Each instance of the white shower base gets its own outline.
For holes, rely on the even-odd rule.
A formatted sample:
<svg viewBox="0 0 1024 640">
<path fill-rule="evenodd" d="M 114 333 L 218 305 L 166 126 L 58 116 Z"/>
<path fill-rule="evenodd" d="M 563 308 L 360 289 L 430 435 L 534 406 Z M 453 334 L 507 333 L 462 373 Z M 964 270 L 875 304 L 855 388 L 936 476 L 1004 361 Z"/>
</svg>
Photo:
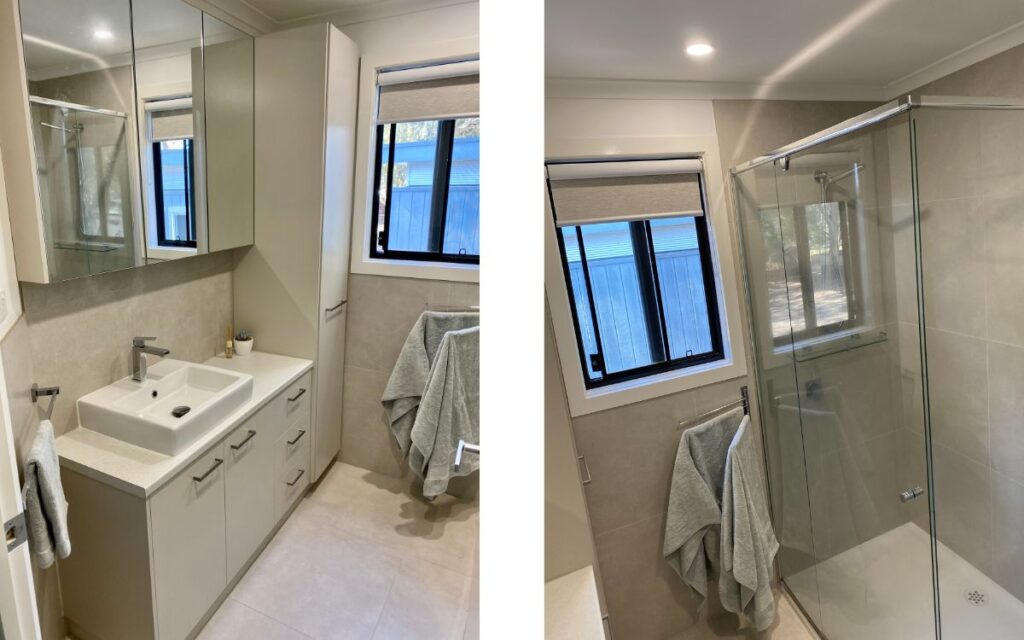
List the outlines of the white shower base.
<svg viewBox="0 0 1024 640">
<path fill-rule="evenodd" d="M 926 640 L 934 637 L 929 535 L 915 524 L 907 523 L 788 578 L 786 582 L 814 621 L 831 640 Z M 940 542 L 938 546 L 939 585 L 943 640 L 1018 640 L 1024 636 L 1024 604 Z M 971 589 L 984 593 L 984 604 L 973 605 L 964 594 Z"/>
</svg>

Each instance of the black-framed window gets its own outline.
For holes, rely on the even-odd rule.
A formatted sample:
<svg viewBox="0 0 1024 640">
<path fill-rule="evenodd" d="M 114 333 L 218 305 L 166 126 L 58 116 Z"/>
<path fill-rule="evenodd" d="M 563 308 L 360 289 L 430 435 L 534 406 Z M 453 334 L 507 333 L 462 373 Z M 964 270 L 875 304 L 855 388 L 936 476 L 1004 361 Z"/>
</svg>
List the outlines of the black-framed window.
<svg viewBox="0 0 1024 640">
<path fill-rule="evenodd" d="M 622 221 L 600 222 L 559 227 L 558 238 L 586 386 L 591 388 L 724 359 L 723 342 L 707 223 L 705 216 L 680 216 Z"/>
<path fill-rule="evenodd" d="M 768 300 L 772 318 L 772 335 L 776 346 L 822 338 L 860 327 L 864 322 L 862 284 L 854 264 L 855 246 L 858 241 L 857 229 L 850 224 L 846 202 L 828 202 L 785 207 L 781 209 L 761 212 L 764 243 Z"/>
<path fill-rule="evenodd" d="M 377 126 L 373 213 L 371 228 L 371 257 L 388 259 L 479 264 L 480 152 L 479 148 L 480 122 L 478 117 L 468 118 L 389 123 Z"/>
<path fill-rule="evenodd" d="M 195 221 L 194 161 L 193 142 L 191 138 L 183 138 L 156 141 L 152 143 L 152 155 L 157 238 L 157 246 L 196 248 Z"/>
</svg>

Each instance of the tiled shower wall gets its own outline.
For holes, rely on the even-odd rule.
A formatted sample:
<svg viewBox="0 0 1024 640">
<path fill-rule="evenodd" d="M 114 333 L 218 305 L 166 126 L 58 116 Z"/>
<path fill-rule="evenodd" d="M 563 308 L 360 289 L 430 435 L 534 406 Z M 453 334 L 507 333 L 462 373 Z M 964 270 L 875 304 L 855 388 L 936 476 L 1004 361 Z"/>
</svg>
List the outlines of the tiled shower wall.
<svg viewBox="0 0 1024 640">
<path fill-rule="evenodd" d="M 349 311 L 346 338 L 341 461 L 395 477 L 407 476 L 408 469 L 402 462 L 387 425 L 380 400 L 399 353 L 414 323 L 428 305 L 463 306 L 479 304 L 479 286 L 475 284 L 357 274 L 349 276 Z"/>
<path fill-rule="evenodd" d="M 1019 540 L 1024 524 L 1024 267 L 1021 262 L 1024 228 L 1024 112 L 924 111 L 918 117 L 917 130 L 928 373 L 932 421 L 937 534 L 941 542 L 1024 601 L 1024 549 Z M 1024 98 L 1024 47 L 1017 47 L 936 81 L 914 93 Z M 916 430 L 907 435 L 912 461 L 923 448 L 923 434 Z M 926 504 L 914 505 L 914 521 L 927 530 Z M 917 332 L 916 324 L 904 322 L 904 333 Z M 906 380 L 920 373 L 919 365 Z"/>
</svg>

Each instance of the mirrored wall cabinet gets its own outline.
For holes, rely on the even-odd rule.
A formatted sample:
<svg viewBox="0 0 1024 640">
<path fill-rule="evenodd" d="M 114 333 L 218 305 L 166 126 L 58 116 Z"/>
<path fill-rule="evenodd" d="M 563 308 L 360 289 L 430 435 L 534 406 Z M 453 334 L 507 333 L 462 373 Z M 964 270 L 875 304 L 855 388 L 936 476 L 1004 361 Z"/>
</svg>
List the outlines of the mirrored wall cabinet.
<svg viewBox="0 0 1024 640">
<path fill-rule="evenodd" d="M 253 201 L 254 133 L 254 38 L 180 0 L 0 0 L 0 132 L 19 281 L 49 283 L 253 244 L 254 237 Z"/>
</svg>

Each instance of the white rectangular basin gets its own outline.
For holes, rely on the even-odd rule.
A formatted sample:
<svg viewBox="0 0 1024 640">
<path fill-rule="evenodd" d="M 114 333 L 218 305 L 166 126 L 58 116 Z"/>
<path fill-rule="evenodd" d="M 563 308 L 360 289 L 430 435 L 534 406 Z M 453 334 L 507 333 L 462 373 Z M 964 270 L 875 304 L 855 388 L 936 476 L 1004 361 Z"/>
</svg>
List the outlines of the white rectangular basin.
<svg viewBox="0 0 1024 640">
<path fill-rule="evenodd" d="M 127 377 L 82 397 L 77 402 L 80 426 L 165 455 L 176 455 L 214 428 L 224 419 L 251 399 L 253 382 L 252 375 L 177 360 L 165 359 L 149 367 L 147 379 L 141 383 Z"/>
</svg>

